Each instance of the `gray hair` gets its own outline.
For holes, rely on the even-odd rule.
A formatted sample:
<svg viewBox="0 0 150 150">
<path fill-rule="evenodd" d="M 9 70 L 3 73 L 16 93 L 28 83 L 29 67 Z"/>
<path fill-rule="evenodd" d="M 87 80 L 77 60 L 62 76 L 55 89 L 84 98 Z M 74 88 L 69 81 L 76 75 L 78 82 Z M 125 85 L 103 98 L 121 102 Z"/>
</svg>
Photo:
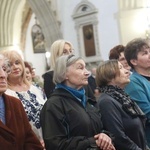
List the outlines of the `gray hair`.
<svg viewBox="0 0 150 150">
<path fill-rule="evenodd" d="M 56 64 L 54 70 L 53 81 L 55 84 L 59 83 L 63 83 L 61 82 L 65 81 L 66 74 L 67 68 L 73 64 L 77 61 L 83 58 L 79 57 L 78 57 L 74 55 L 64 55 L 62 56 L 61 56 L 57 59 Z"/>
<path fill-rule="evenodd" d="M 0 60 L 3 60 L 4 62 L 4 64 L 5 70 L 7 74 L 11 73 L 11 66 L 9 60 L 2 54 L 0 54 Z"/>
</svg>

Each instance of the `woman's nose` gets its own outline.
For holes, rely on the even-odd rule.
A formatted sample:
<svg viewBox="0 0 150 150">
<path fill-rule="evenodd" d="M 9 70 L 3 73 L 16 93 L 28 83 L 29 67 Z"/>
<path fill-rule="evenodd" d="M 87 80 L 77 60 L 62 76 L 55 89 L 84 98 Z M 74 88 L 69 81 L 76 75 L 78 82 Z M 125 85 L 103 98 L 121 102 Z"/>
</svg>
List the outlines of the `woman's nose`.
<svg viewBox="0 0 150 150">
<path fill-rule="evenodd" d="M 88 76 L 90 75 L 90 73 L 86 68 L 85 70 L 85 75 Z"/>
<path fill-rule="evenodd" d="M 130 76 L 130 71 L 126 69 L 125 70 L 125 74 L 129 74 Z"/>
<path fill-rule="evenodd" d="M 4 71 L 4 70 L 1 66 L 0 69 L 0 76 L 6 76 L 6 71 Z"/>
</svg>

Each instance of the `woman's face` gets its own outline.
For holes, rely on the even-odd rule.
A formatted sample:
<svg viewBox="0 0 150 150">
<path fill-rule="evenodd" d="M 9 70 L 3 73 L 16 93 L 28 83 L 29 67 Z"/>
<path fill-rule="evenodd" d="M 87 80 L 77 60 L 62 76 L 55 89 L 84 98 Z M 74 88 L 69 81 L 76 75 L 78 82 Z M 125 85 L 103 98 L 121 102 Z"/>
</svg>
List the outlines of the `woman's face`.
<svg viewBox="0 0 150 150">
<path fill-rule="evenodd" d="M 61 55 L 69 55 L 73 53 L 73 50 L 69 44 L 65 43 L 63 51 L 63 54 Z"/>
<path fill-rule="evenodd" d="M 119 62 L 118 61 L 118 65 L 120 73 L 121 74 L 117 74 L 115 78 L 115 79 L 112 80 L 113 85 L 116 85 L 120 87 L 120 88 L 124 88 L 126 84 L 128 84 L 130 81 L 129 76 L 130 78 L 130 71 L 129 71 L 123 67 L 123 65 Z"/>
<path fill-rule="evenodd" d="M 77 61 L 73 64 L 67 68 L 66 77 L 65 84 L 70 87 L 77 89 L 79 89 L 85 85 L 86 85 L 88 84 L 88 80 L 89 72 L 85 67 L 85 62 L 81 59 Z"/>
<path fill-rule="evenodd" d="M 130 71 L 131 68 L 128 64 L 126 59 L 124 55 L 124 52 L 121 52 L 118 60 L 123 66 L 124 68 Z"/>
<path fill-rule="evenodd" d="M 8 76 L 9 80 L 11 78 L 15 79 L 13 78 L 18 78 L 22 77 L 23 72 L 23 68 L 21 63 L 20 60 L 15 60 L 11 62 L 11 72 Z"/>
<path fill-rule="evenodd" d="M 137 57 L 137 59 L 135 60 L 131 60 L 132 65 L 133 64 L 136 71 L 141 74 L 145 73 L 145 71 L 148 71 L 149 74 L 150 66 L 150 48 L 147 46 L 143 46 L 142 50 L 138 52 Z"/>
<path fill-rule="evenodd" d="M 4 61 L 4 59 L 0 59 L 0 95 L 2 95 L 7 89 L 7 82 L 8 68 Z"/>
<path fill-rule="evenodd" d="M 26 77 L 29 82 L 32 82 L 32 75 L 28 67 L 25 67 Z"/>
</svg>

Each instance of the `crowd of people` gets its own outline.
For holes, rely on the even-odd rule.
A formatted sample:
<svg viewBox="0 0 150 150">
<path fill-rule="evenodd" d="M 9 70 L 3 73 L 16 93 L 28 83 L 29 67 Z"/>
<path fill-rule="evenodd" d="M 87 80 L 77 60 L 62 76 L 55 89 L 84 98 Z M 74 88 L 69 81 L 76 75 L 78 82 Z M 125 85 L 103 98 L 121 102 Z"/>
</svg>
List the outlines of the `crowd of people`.
<svg viewBox="0 0 150 150">
<path fill-rule="evenodd" d="M 30 63 L 24 60 L 18 52 L 14 50 L 4 50 L 0 51 L 0 127 L 0 147 L 5 150 L 13 149 L 14 150 L 149 150 L 150 144 L 150 48 L 146 39 L 140 38 L 136 38 L 129 42 L 126 46 L 120 45 L 114 46 L 110 51 L 109 56 L 109 60 L 104 61 L 87 71 L 86 63 L 83 58 L 75 55 L 73 46 L 70 42 L 63 39 L 57 40 L 51 45 L 50 70 L 43 74 L 43 84 L 41 87 L 34 79 L 34 71 Z"/>
</svg>

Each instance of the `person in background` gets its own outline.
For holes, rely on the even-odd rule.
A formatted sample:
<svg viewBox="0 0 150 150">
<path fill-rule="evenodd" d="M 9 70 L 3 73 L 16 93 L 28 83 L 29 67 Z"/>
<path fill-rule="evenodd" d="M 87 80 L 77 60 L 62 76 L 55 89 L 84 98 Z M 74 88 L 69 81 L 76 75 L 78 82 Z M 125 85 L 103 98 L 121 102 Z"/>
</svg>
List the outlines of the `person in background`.
<svg viewBox="0 0 150 150">
<path fill-rule="evenodd" d="M 8 76 L 7 78 L 8 82 L 8 88 L 5 93 L 14 97 L 19 98 L 23 105 L 29 121 L 31 125 L 33 130 L 43 145 L 44 145 L 41 128 L 40 121 L 40 112 L 45 101 L 47 100 L 45 94 L 30 82 L 27 80 L 26 75 L 24 62 L 21 56 L 17 51 L 13 50 L 4 50 L 0 52 L 2 54 L 7 58 L 9 59 L 11 66 L 11 72 Z"/>
<path fill-rule="evenodd" d="M 42 76 L 44 80 L 44 90 L 47 97 L 48 99 L 50 96 L 52 92 L 53 94 L 53 92 L 55 88 L 55 84 L 53 82 L 53 69 L 54 71 L 56 61 L 60 56 L 65 55 L 73 54 L 74 51 L 73 48 L 72 44 L 68 41 L 61 39 L 56 41 L 51 45 L 50 52 L 51 52 L 50 63 L 50 71 L 47 72 Z M 95 103 L 95 97 L 89 85 L 87 85 L 84 87 L 86 91 L 86 95 L 91 99 L 91 102 Z"/>
<path fill-rule="evenodd" d="M 146 115 L 147 118 L 145 131 L 146 135 L 147 143 L 148 141 L 148 145 L 150 148 L 150 49 L 148 44 L 146 40 L 141 38 L 137 38 L 135 39 L 134 39 L 128 43 L 127 44 L 125 50 L 125 56 L 128 63 L 131 67 L 133 71 L 132 75 L 130 77 L 130 82 L 125 88 L 125 92 L 129 94 L 131 98 L 135 101 Z"/>
<path fill-rule="evenodd" d="M 27 61 L 24 61 L 25 67 L 26 76 L 27 80 L 31 83 L 33 83 L 32 76 L 32 69 L 30 65 Z"/>
<path fill-rule="evenodd" d="M 127 61 L 124 55 L 125 46 L 121 45 L 117 45 L 111 49 L 109 53 L 109 60 L 113 59 L 117 59 L 123 66 L 124 68 L 130 71 L 131 69 L 131 67 L 129 66 Z"/>
<path fill-rule="evenodd" d="M 31 71 L 30 69 L 32 77 L 32 81 L 34 84 L 35 85 L 38 87 L 41 87 L 39 88 L 43 89 L 43 81 L 41 80 L 39 75 L 36 75 L 36 68 L 34 68 L 31 62 L 29 62 L 25 61 L 29 64 L 27 66 L 28 68 L 30 64 L 31 68 Z M 26 64 L 25 63 L 25 65 L 26 65 Z"/>
<path fill-rule="evenodd" d="M 48 98 L 49 98 L 51 93 L 52 93 L 55 88 L 55 84 L 53 82 L 53 71 L 55 67 L 55 65 L 57 58 L 63 55 L 68 55 L 73 53 L 73 48 L 72 44 L 68 41 L 61 39 L 60 40 L 56 40 L 51 46 L 50 50 L 51 54 L 50 59 L 50 70 L 44 74 L 43 74 L 42 78 L 43 76 L 44 82 L 44 90 L 47 97 Z"/>
<path fill-rule="evenodd" d="M 35 73 L 33 77 L 33 69 L 30 64 L 29 62 L 25 61 L 24 60 L 25 67 L 26 77 L 28 81 L 32 84 L 36 86 L 41 90 L 43 91 L 42 84 L 41 86 L 40 82 L 36 82 L 35 80 L 37 80 L 34 78 L 37 78 L 37 74 L 36 76 Z M 40 81 L 40 80 L 39 79 L 39 81 Z"/>
<path fill-rule="evenodd" d="M 91 74 L 88 78 L 88 83 L 92 90 L 92 91 L 97 99 L 98 96 L 99 98 L 100 93 L 97 87 L 95 79 L 96 75 L 96 67 L 93 67 L 91 70 Z"/>
<path fill-rule="evenodd" d="M 90 86 L 93 92 L 94 93 L 97 86 L 96 85 L 95 79 L 96 73 L 96 67 L 93 67 L 91 70 L 91 74 L 88 79 L 88 83 Z"/>
<path fill-rule="evenodd" d="M 131 100 L 129 96 L 123 90 L 125 86 L 126 85 L 130 82 L 129 75 L 130 77 L 130 72 L 126 69 L 123 66 L 118 60 L 114 59 L 115 60 L 109 60 L 102 63 L 98 66 L 96 73 L 96 82 L 99 87 L 101 94 L 98 100 L 97 105 L 100 110 L 104 127 L 104 129 L 110 132 L 114 135 L 114 145 L 117 150 L 146 150 L 146 143 L 144 131 L 145 115 L 135 102 Z"/>
<path fill-rule="evenodd" d="M 41 114 L 41 122 L 44 140 L 45 142 L 46 150 L 74 150 L 72 149 L 79 150 L 99 150 L 97 149 L 106 150 L 115 150 L 114 146 L 113 146 L 111 138 L 103 131 L 103 127 L 101 121 L 100 113 L 98 109 L 97 109 L 90 103 L 85 95 L 85 91 L 83 86 L 88 84 L 88 79 L 89 73 L 85 67 L 85 63 L 82 58 L 71 55 L 67 55 L 63 56 L 60 56 L 57 60 L 54 70 L 53 80 L 56 85 L 56 89 L 55 90 L 47 101 L 44 105 Z"/>
<path fill-rule="evenodd" d="M 32 130 L 27 117 L 24 109 L 20 100 L 14 97 L 8 95 L 4 93 L 7 89 L 7 77 L 11 70 L 8 60 L 6 60 L 4 56 L 0 54 L 0 149 L 5 150 L 43 150 L 43 148 L 40 142 Z"/>
</svg>

